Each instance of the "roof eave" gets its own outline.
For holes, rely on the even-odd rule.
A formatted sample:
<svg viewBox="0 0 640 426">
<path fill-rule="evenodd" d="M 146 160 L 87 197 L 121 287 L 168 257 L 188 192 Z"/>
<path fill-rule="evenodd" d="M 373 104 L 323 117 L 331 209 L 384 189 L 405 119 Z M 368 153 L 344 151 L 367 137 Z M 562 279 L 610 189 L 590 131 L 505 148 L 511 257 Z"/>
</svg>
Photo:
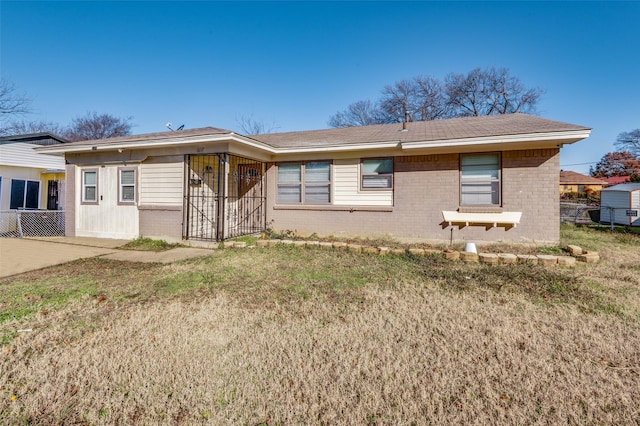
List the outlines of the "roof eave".
<svg viewBox="0 0 640 426">
<path fill-rule="evenodd" d="M 275 153 L 280 154 L 312 153 L 329 152 L 361 151 L 366 150 L 383 149 L 396 148 L 400 146 L 400 141 L 389 141 L 385 142 L 364 143 L 354 144 L 339 145 L 323 146 L 300 147 L 282 148 L 275 148 Z"/>
<path fill-rule="evenodd" d="M 518 134 L 514 135 L 490 136 L 428 141 L 406 142 L 401 144 L 403 150 L 431 148 L 444 148 L 468 146 L 479 145 L 502 144 L 514 144 L 536 142 L 557 141 L 561 144 L 570 144 L 579 141 L 588 137 L 590 133 L 591 129 L 582 129 L 581 130 L 541 133 Z"/>
<path fill-rule="evenodd" d="M 113 151 L 125 149 L 139 149 L 163 147 L 169 147 L 189 145 L 194 145 L 206 143 L 235 141 L 245 145 L 272 153 L 276 152 L 273 147 L 257 141 L 232 132 L 232 133 L 209 136 L 173 139 L 168 139 L 160 141 L 156 140 L 151 140 L 143 142 L 137 141 L 125 141 L 118 143 L 103 143 L 87 144 L 72 146 L 66 146 L 44 147 L 37 149 L 40 152 L 51 154 L 58 153 L 79 153 L 97 151 Z"/>
</svg>

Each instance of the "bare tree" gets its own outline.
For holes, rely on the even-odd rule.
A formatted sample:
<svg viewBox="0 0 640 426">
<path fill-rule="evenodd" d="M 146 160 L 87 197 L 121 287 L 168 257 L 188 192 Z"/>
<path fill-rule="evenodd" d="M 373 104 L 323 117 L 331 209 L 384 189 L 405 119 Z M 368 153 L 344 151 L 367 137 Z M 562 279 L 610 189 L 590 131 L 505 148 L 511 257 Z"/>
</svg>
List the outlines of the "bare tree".
<svg viewBox="0 0 640 426">
<path fill-rule="evenodd" d="M 71 123 L 68 130 L 63 136 L 72 141 L 103 139 L 130 135 L 132 126 L 131 117 L 121 118 L 113 116 L 109 114 L 99 114 L 95 112 L 88 112 L 85 116 L 74 118 Z"/>
<path fill-rule="evenodd" d="M 11 132 L 4 123 L 5 123 L 17 116 L 19 116 L 30 112 L 30 108 L 31 100 L 24 94 L 18 93 L 14 84 L 3 78 L 0 81 L 0 134 L 7 134 Z"/>
<path fill-rule="evenodd" d="M 452 109 L 453 116 L 475 116 L 504 114 L 520 112 L 527 113 L 534 113 L 538 102 L 543 92 L 540 88 L 528 89 L 515 77 L 509 75 L 508 69 L 504 68 L 497 69 L 492 67 L 487 69 L 476 68 L 465 74 L 450 73 L 445 79 L 445 89 L 447 97 L 447 102 Z"/>
<path fill-rule="evenodd" d="M 393 85 L 387 85 L 383 90 L 380 105 L 385 115 L 383 121 L 388 123 L 395 122 L 404 121 L 407 113 L 409 113 L 409 121 L 426 121 L 444 118 L 448 116 L 448 107 L 441 83 L 435 78 L 424 76 L 418 76 L 410 80 L 402 80 L 397 82 Z"/>
<path fill-rule="evenodd" d="M 465 74 L 450 73 L 443 83 L 433 77 L 425 76 L 417 76 L 410 80 L 402 80 L 384 87 L 379 100 L 375 103 L 367 100 L 357 102 L 351 105 L 344 111 L 339 112 L 330 118 L 329 125 L 333 127 L 344 127 L 404 121 L 408 111 L 410 121 L 424 121 L 455 117 L 503 114 L 519 112 L 528 113 L 535 113 L 537 103 L 543 93 L 542 89 L 525 87 L 516 77 L 511 76 L 506 68 L 490 68 L 484 69 L 476 68 Z"/>
<path fill-rule="evenodd" d="M 362 126 L 386 123 L 383 112 L 369 100 L 364 100 L 362 101 L 358 101 L 349 105 L 346 110 L 338 112 L 331 117 L 330 118 L 328 123 L 330 127 L 340 128 L 358 126 Z"/>
<path fill-rule="evenodd" d="M 6 134 L 15 135 L 47 132 L 56 135 L 62 136 L 68 133 L 68 129 L 56 123 L 43 121 L 17 121 L 11 123 L 5 128 Z"/>
<path fill-rule="evenodd" d="M 432 77 L 419 76 L 414 78 L 415 89 L 417 96 L 417 100 L 414 110 L 417 116 L 416 121 L 425 121 L 446 118 L 450 115 L 450 109 L 447 103 L 444 94 L 444 89 L 441 83 L 436 79 Z"/>
<path fill-rule="evenodd" d="M 274 122 L 268 125 L 263 121 L 258 120 L 254 119 L 252 115 L 247 117 L 243 115 L 235 119 L 240 129 L 240 132 L 246 135 L 253 135 L 260 134 L 273 133 L 278 127 Z"/>
<path fill-rule="evenodd" d="M 417 106 L 417 92 L 415 84 L 410 80 L 400 80 L 392 85 L 388 85 L 383 89 L 380 101 L 380 106 L 385 115 L 386 121 L 391 122 L 400 122 L 405 120 L 405 116 L 408 111 L 409 115 L 409 120 L 414 121 L 412 114 L 415 110 Z"/>
<path fill-rule="evenodd" d="M 615 144 L 619 149 L 629 151 L 637 157 L 640 158 L 640 129 L 637 129 L 627 132 L 620 133 L 617 138 Z"/>
</svg>

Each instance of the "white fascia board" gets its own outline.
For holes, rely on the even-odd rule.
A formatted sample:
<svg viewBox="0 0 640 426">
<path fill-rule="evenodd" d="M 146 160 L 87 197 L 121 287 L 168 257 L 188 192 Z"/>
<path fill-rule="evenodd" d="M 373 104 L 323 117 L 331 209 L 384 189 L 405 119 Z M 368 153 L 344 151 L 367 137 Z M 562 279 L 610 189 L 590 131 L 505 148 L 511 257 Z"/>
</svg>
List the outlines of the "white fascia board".
<svg viewBox="0 0 640 426">
<path fill-rule="evenodd" d="M 273 153 L 277 152 L 272 147 L 244 137 L 232 133 L 222 135 L 192 138 L 168 139 L 160 141 L 155 140 L 150 140 L 145 142 L 133 141 L 119 143 L 105 144 L 98 143 L 94 145 L 90 144 L 79 146 L 68 146 L 44 147 L 38 150 L 48 154 L 61 153 L 73 153 L 97 151 L 111 151 L 121 149 L 135 149 L 161 147 L 187 145 L 205 143 L 234 141 L 263 150 Z"/>
<path fill-rule="evenodd" d="M 396 148 L 400 145 L 400 141 L 393 141 L 389 142 L 370 143 L 362 144 L 338 145 L 318 147 L 306 147 L 284 148 L 276 148 L 274 153 L 281 154 L 303 153 L 326 152 L 360 151 L 362 150 L 381 149 Z"/>
<path fill-rule="evenodd" d="M 47 154 L 62 153 L 73 153 L 97 151 L 111 151 L 121 149 L 135 149 L 172 146 L 227 141 L 233 141 L 273 154 L 309 153 L 318 152 L 339 152 L 343 151 L 376 149 L 395 148 L 399 146 L 400 141 L 382 142 L 361 144 L 339 145 L 314 147 L 275 148 L 255 140 L 232 133 L 213 137 L 204 137 L 184 139 L 169 139 L 161 141 L 149 141 L 142 143 L 134 141 L 118 143 L 119 144 L 99 144 L 93 145 L 89 144 L 75 147 L 66 146 L 47 147 L 41 150 L 46 151 Z"/>
<path fill-rule="evenodd" d="M 494 136 L 468 138 L 452 139 L 437 141 L 411 142 L 406 142 L 402 144 L 402 149 L 436 148 L 475 145 L 481 145 L 499 143 L 505 143 L 503 144 L 539 141 L 568 141 L 565 143 L 572 143 L 588 137 L 591 130 L 578 130 L 576 131 L 553 132 L 545 133 L 536 133 L 512 135 Z"/>
</svg>

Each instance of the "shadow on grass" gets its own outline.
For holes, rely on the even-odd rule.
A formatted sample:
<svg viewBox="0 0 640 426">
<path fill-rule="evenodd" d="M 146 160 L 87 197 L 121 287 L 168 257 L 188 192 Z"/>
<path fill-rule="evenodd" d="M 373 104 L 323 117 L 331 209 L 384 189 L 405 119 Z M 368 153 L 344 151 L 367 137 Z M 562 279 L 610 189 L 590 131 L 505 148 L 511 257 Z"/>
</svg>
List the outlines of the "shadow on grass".
<svg viewBox="0 0 640 426">
<path fill-rule="evenodd" d="M 447 261 L 438 256 L 424 257 L 417 257 L 409 254 L 405 257 L 419 266 L 421 275 L 428 280 L 432 280 L 442 288 L 448 291 L 471 291 L 481 288 L 489 289 L 497 293 L 508 293 L 521 294 L 537 303 L 562 303 L 576 306 L 582 311 L 587 313 L 600 312 L 618 314 L 622 314 L 622 308 L 611 303 L 604 294 L 589 286 L 580 279 L 573 270 L 523 264 L 501 265 L 471 264 Z"/>
</svg>

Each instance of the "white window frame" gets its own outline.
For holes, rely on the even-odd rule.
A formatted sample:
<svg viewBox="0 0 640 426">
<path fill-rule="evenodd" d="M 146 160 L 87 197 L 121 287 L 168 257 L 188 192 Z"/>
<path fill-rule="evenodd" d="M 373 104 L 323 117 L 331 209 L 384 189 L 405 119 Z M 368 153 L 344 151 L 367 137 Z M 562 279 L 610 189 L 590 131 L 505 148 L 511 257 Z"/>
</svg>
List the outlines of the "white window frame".
<svg viewBox="0 0 640 426">
<path fill-rule="evenodd" d="M 316 160 L 312 161 L 292 162 L 283 162 L 278 164 L 277 199 L 277 204 L 295 204 L 318 205 L 330 205 L 333 199 L 332 194 L 332 183 L 333 165 L 331 160 Z M 300 177 L 299 181 L 287 181 L 281 180 L 280 169 L 284 165 L 299 165 Z M 316 180 L 312 179 L 310 164 L 326 163 L 329 167 L 328 174 L 328 180 Z M 298 187 L 300 192 L 299 201 L 282 201 L 280 194 L 280 189 L 287 187 Z M 327 201 L 311 201 L 313 189 L 327 187 Z"/>
<path fill-rule="evenodd" d="M 480 153 L 460 154 L 460 206 L 497 207 L 502 206 L 502 167 L 501 156 L 499 152 L 493 152 L 489 153 Z M 487 196 L 490 198 L 490 202 L 475 202 L 468 200 L 474 196 L 478 197 Z M 475 164 L 463 164 L 466 158 L 470 160 L 475 156 Z M 472 190 L 473 187 L 482 188 L 484 186 L 490 189 L 487 191 L 477 190 Z M 482 171 L 487 171 L 486 176 L 482 176 Z M 485 157 L 484 162 L 480 157 Z M 495 164 L 495 168 L 490 168 Z M 465 172 L 469 173 L 465 177 Z"/>
<path fill-rule="evenodd" d="M 394 157 L 378 157 L 374 158 L 362 158 L 360 161 L 360 191 L 386 191 L 393 190 L 394 184 L 393 185 L 394 175 Z M 379 173 L 365 172 L 365 162 L 373 162 L 376 161 L 390 161 L 391 165 L 391 171 L 386 173 Z M 382 178 L 388 178 L 388 186 L 383 186 L 374 187 L 365 185 L 365 181 L 367 177 Z"/>
<path fill-rule="evenodd" d="M 99 168 L 92 168 L 90 169 L 83 169 L 81 172 L 81 204 L 92 205 L 99 204 Z M 95 199 L 86 199 L 86 188 L 95 188 Z M 95 173 L 95 183 L 91 184 L 86 183 L 85 175 L 88 173 Z"/>
<path fill-rule="evenodd" d="M 137 191 L 137 184 L 138 178 L 137 167 L 118 167 L 118 205 L 136 205 L 138 196 Z M 133 172 L 134 176 L 134 180 L 133 184 L 123 183 L 122 174 L 124 172 Z M 124 200 L 124 187 L 133 187 L 133 199 L 129 200 Z"/>
</svg>

